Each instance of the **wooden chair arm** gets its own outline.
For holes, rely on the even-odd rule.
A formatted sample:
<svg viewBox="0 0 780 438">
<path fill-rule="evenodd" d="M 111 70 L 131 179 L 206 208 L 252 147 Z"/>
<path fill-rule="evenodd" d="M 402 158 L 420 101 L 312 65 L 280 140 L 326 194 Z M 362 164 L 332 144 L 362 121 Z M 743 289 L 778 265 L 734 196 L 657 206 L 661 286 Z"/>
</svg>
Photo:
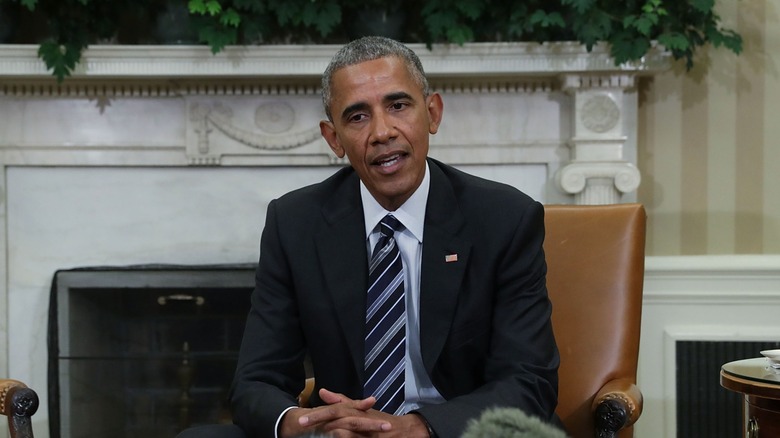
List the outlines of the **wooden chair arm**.
<svg viewBox="0 0 780 438">
<path fill-rule="evenodd" d="M 617 436 L 617 432 L 634 424 L 641 414 L 643 407 L 643 397 L 639 388 L 629 379 L 616 379 L 608 382 L 599 390 L 592 404 L 592 410 L 595 419 L 597 438 L 612 438 Z"/>
<path fill-rule="evenodd" d="M 298 403 L 299 407 L 310 407 L 309 399 L 312 394 L 314 388 L 315 382 L 314 378 L 307 378 L 305 382 L 305 386 L 303 390 L 298 397 Z"/>
<path fill-rule="evenodd" d="M 37 411 L 39 404 L 39 400 L 36 392 L 19 381 L 8 379 L 0 379 L 0 413 L 8 417 L 8 423 L 11 438 L 33 438 L 31 422 L 31 416 Z"/>
</svg>

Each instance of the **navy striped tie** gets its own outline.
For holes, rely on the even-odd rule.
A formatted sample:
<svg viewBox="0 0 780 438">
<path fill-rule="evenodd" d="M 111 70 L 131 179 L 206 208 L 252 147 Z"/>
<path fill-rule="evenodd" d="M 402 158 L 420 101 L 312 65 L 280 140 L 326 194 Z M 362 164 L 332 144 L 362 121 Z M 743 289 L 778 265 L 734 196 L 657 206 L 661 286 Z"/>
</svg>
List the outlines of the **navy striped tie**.
<svg viewBox="0 0 780 438">
<path fill-rule="evenodd" d="M 386 215 L 380 223 L 380 238 L 373 251 L 369 267 L 369 287 L 367 297 L 365 355 L 365 366 L 367 379 L 364 388 L 364 397 L 375 396 L 377 400 L 374 408 L 390 414 L 400 414 L 400 409 L 404 401 L 406 313 L 405 308 L 403 268 L 399 250 L 393 235 L 402 225 L 394 216 Z"/>
</svg>

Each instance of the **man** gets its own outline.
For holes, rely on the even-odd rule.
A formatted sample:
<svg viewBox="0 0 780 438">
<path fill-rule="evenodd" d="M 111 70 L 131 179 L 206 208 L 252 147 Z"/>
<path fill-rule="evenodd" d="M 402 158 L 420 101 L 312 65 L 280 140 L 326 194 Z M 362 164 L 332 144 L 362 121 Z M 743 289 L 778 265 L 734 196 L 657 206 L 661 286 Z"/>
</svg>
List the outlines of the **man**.
<svg viewBox="0 0 780 438">
<path fill-rule="evenodd" d="M 542 249 L 544 234 L 542 206 L 512 187 L 467 175 L 428 157 L 429 136 L 438 132 L 444 106 L 440 94 L 430 92 L 418 57 L 404 45 L 384 38 L 367 37 L 348 44 L 337 53 L 323 76 L 323 99 L 328 119 L 320 123 L 321 133 L 337 157 L 347 156 L 351 165 L 321 183 L 286 194 L 269 205 L 252 301 L 231 394 L 235 422 L 248 436 L 292 436 L 317 432 L 338 436 L 459 437 L 468 421 L 493 406 L 516 407 L 547 422 L 553 420 L 557 399 L 557 370 L 559 358 L 550 323 L 551 307 L 545 287 L 546 266 Z M 316 384 L 311 408 L 298 408 L 296 398 L 304 385 L 304 357 L 310 357 Z M 401 306 L 401 317 L 376 317 L 394 322 L 391 335 L 369 322 L 388 302 Z M 390 365 L 400 356 L 400 364 L 387 377 L 372 360 Z M 400 296 L 375 305 L 371 294 L 389 296 Z M 378 352 L 390 345 L 395 359 Z M 383 263 L 382 274 L 376 274 L 373 266 Z M 380 253 L 394 254 L 382 260 Z M 381 277 L 392 271 L 386 283 Z"/>
</svg>

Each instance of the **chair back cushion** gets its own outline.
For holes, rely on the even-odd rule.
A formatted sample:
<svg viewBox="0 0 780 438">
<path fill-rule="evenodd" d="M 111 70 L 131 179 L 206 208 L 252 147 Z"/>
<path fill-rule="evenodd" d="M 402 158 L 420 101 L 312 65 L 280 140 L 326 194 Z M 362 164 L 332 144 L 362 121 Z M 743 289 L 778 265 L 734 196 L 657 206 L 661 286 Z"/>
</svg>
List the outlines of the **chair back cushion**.
<svg viewBox="0 0 780 438">
<path fill-rule="evenodd" d="M 548 268 L 547 279 L 548 290 L 553 306 L 553 327 L 561 358 L 559 374 L 559 403 L 556 411 L 572 437 L 594 437 L 594 421 L 591 411 L 591 403 L 602 385 L 611 379 L 626 378 L 636 382 L 644 269 L 645 225 L 646 213 L 640 204 L 619 204 L 602 206 L 545 206 L 546 236 L 544 246 Z"/>
</svg>

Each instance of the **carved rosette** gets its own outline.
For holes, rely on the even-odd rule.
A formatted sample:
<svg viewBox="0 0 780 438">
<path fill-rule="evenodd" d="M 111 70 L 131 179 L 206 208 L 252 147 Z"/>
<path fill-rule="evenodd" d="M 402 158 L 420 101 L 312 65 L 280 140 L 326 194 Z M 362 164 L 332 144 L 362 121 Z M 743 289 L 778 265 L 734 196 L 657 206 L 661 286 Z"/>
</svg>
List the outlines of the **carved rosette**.
<svg viewBox="0 0 780 438">
<path fill-rule="evenodd" d="M 616 127 L 620 119 L 620 109 L 614 100 L 608 94 L 600 94 L 589 97 L 584 103 L 581 109 L 580 119 L 584 127 L 593 132 L 601 134 L 610 131 Z"/>
</svg>

